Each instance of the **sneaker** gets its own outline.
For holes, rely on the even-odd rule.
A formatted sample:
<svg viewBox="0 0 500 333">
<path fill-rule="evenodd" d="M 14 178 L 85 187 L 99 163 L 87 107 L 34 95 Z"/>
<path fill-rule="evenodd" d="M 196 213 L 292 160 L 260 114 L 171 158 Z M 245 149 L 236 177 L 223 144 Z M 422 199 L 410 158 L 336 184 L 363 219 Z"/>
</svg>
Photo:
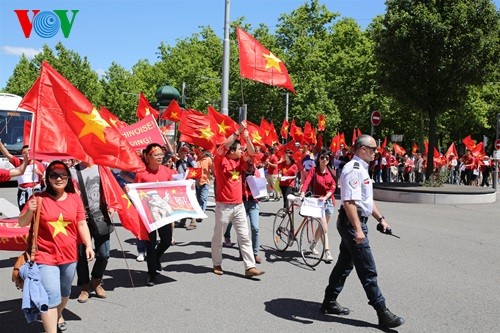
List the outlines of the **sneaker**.
<svg viewBox="0 0 500 333">
<path fill-rule="evenodd" d="M 320 308 L 321 312 L 325 314 L 346 315 L 350 314 L 350 309 L 343 307 L 336 301 L 326 302 L 324 300 Z"/>
<path fill-rule="evenodd" d="M 332 262 L 333 260 L 332 256 L 331 255 L 329 250 L 325 250 L 324 259 L 325 263 L 329 263 L 328 264 Z"/>
<path fill-rule="evenodd" d="M 144 262 L 145 258 L 145 253 L 141 252 L 140 252 L 137 257 L 136 260 L 138 262 Z"/>
<path fill-rule="evenodd" d="M 403 318 L 399 317 L 391 312 L 388 308 L 383 311 L 381 311 L 377 313 L 379 321 L 379 326 L 386 328 L 394 328 L 402 325 L 406 322 Z"/>
<path fill-rule="evenodd" d="M 223 245 L 225 247 L 232 247 L 231 239 L 229 238 L 225 238 Z"/>
<path fill-rule="evenodd" d="M 186 230 L 192 230 L 197 229 L 197 222 L 194 220 L 192 220 L 190 224 L 186 227 Z"/>
<path fill-rule="evenodd" d="M 247 269 L 245 272 L 245 276 L 246 278 L 250 278 L 262 275 L 266 272 L 262 270 L 258 270 L 257 268 L 253 267 L 254 268 Z"/>
<path fill-rule="evenodd" d="M 59 332 L 63 332 L 67 330 L 67 325 L 65 321 L 62 322 L 57 324 L 57 331 Z"/>
<path fill-rule="evenodd" d="M 312 254 L 314 255 L 318 255 L 320 253 L 316 250 L 315 246 L 316 248 L 316 243 L 317 242 L 313 241 L 310 246 L 310 248 L 309 248 Z"/>
</svg>

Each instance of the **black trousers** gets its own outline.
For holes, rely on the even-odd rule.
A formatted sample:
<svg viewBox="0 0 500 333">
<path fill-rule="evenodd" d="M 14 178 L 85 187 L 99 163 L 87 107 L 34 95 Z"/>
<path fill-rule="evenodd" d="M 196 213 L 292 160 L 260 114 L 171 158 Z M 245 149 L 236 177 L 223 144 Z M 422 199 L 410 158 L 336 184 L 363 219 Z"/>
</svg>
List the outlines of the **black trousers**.
<svg viewBox="0 0 500 333">
<path fill-rule="evenodd" d="M 95 256 L 95 260 L 93 268 L 91 273 L 91 277 L 95 279 L 100 279 L 104 274 L 108 261 L 110 254 L 110 235 L 101 236 L 93 237 L 94 242 Z M 90 282 L 89 273 L 89 263 L 85 255 L 85 244 L 79 244 L 78 249 L 79 256 L 76 269 L 77 273 L 77 285 L 81 286 Z"/>
<path fill-rule="evenodd" d="M 146 242 L 147 244 L 147 261 L 148 273 L 153 276 L 156 272 L 157 263 L 159 263 L 161 257 L 165 252 L 171 245 L 172 239 L 172 224 L 168 224 L 156 230 L 149 233 L 150 240 Z M 157 234 L 159 235 L 160 241 L 157 246 Z"/>
</svg>

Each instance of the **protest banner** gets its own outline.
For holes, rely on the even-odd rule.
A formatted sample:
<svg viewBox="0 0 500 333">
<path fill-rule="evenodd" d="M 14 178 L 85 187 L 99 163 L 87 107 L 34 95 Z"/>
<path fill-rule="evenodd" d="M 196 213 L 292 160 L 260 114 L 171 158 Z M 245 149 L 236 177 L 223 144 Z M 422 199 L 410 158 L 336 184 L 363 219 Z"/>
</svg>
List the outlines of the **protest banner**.
<svg viewBox="0 0 500 333">
<path fill-rule="evenodd" d="M 155 119 L 153 115 L 151 114 L 139 121 L 129 126 L 117 129 L 121 135 L 125 137 L 131 146 L 137 150 L 144 149 L 148 145 L 152 143 L 157 143 L 162 145 L 165 143 L 163 137 Z"/>
</svg>

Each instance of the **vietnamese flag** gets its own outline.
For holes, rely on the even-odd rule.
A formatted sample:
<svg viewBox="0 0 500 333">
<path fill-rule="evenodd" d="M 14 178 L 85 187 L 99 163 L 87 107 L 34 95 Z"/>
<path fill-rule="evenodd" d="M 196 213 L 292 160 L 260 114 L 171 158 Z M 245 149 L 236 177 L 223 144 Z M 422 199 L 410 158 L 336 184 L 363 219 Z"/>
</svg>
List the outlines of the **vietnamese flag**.
<svg viewBox="0 0 500 333">
<path fill-rule="evenodd" d="M 271 120 L 271 131 L 268 140 L 269 141 L 271 146 L 277 144 L 279 144 L 279 138 L 273 122 Z"/>
<path fill-rule="evenodd" d="M 202 175 L 202 169 L 201 167 L 199 168 L 188 168 L 186 171 L 186 179 L 193 179 L 193 180 L 197 179 L 201 179 Z"/>
<path fill-rule="evenodd" d="M 107 121 L 109 124 L 115 128 L 123 128 L 128 126 L 127 122 L 122 121 L 108 110 L 102 106 L 100 108 L 100 113 L 103 119 Z"/>
<path fill-rule="evenodd" d="M 99 174 L 101 178 L 102 189 L 106 202 L 107 206 L 117 212 L 121 223 L 124 228 L 132 232 L 132 234 L 141 240 L 149 240 L 149 235 L 147 230 L 140 218 L 135 207 L 131 202 L 112 174 L 109 168 L 105 167 L 99 166 Z"/>
<path fill-rule="evenodd" d="M 49 156 L 52 158 L 74 158 L 91 164 L 94 163 L 84 150 L 76 135 L 71 129 L 65 119 L 63 112 L 54 95 L 54 91 L 44 62 L 42 65 L 41 74 L 19 104 L 20 107 L 34 112 L 33 120 L 34 124 L 30 138 L 31 156 L 37 154 Z"/>
<path fill-rule="evenodd" d="M 312 145 L 316 145 L 316 133 L 315 131 L 309 122 L 306 122 L 304 127 L 303 138 L 303 143 L 309 144 Z"/>
<path fill-rule="evenodd" d="M 174 99 L 173 99 L 163 113 L 160 119 L 169 120 L 175 122 L 179 122 L 183 111 L 176 100 Z"/>
<path fill-rule="evenodd" d="M 201 112 L 193 110 L 190 110 L 182 113 L 181 119 L 179 123 L 178 131 L 182 134 L 178 140 L 202 147 L 207 150 L 212 150 L 219 141 L 220 143 L 223 139 L 217 134 L 218 130 L 217 124 L 208 116 Z"/>
<path fill-rule="evenodd" d="M 334 153 L 336 153 L 339 149 L 340 144 L 339 141 L 339 134 L 336 134 L 332 139 L 330 145 L 330 150 Z"/>
<path fill-rule="evenodd" d="M 289 90 L 294 93 L 295 93 L 293 85 L 287 71 L 285 64 L 278 58 L 255 39 L 241 28 L 237 27 L 236 29 L 238 41 L 240 66 L 240 75 L 245 78 L 266 84 L 275 86 L 279 86 Z"/>
<path fill-rule="evenodd" d="M 289 128 L 289 124 L 287 120 L 285 119 L 284 119 L 281 127 L 280 134 L 283 139 L 287 139 L 288 138 Z"/>
<path fill-rule="evenodd" d="M 295 146 L 295 142 L 293 139 L 287 143 L 284 145 L 283 145 L 277 150 L 276 155 L 278 158 L 282 158 L 286 151 L 290 151 L 294 152 L 297 151 L 296 144 Z"/>
<path fill-rule="evenodd" d="M 485 154 L 484 146 L 483 142 L 481 142 L 475 146 L 471 151 L 472 155 L 476 157 L 480 156 L 484 156 Z"/>
<path fill-rule="evenodd" d="M 60 74 L 44 61 L 42 64 L 41 76 L 48 77 L 54 97 L 61 110 L 65 122 L 76 136 L 83 150 L 91 157 L 95 164 L 112 167 L 127 171 L 141 171 L 145 169 L 144 164 L 135 151 L 121 134 L 107 122 L 102 118 L 98 110 L 88 101 L 84 95 Z M 59 137 L 66 133 L 59 133 Z M 57 121 L 54 117 L 53 121 Z"/>
<path fill-rule="evenodd" d="M 155 119 L 157 119 L 159 115 L 159 111 L 155 109 L 151 106 L 149 102 L 143 94 L 144 93 L 140 92 L 136 115 L 137 119 L 142 119 L 151 114 L 153 115 Z"/>
<path fill-rule="evenodd" d="M 318 150 L 316 151 L 321 151 L 319 150 L 323 149 L 323 139 L 322 135 L 318 135 L 317 137 L 317 141 L 316 146 Z"/>
<path fill-rule="evenodd" d="M 399 154 L 400 156 L 404 156 L 406 154 L 406 150 L 399 145 L 395 143 L 393 145 L 393 149 L 395 154 Z"/>
<path fill-rule="evenodd" d="M 265 149 L 265 131 L 255 124 L 247 120 L 247 128 L 251 141 L 254 146 L 260 146 Z"/>
<path fill-rule="evenodd" d="M 418 149 L 419 149 L 416 143 L 414 142 L 413 141 L 412 153 L 413 155 L 417 153 Z"/>
<path fill-rule="evenodd" d="M 208 109 L 208 116 L 217 125 L 216 132 L 217 136 L 221 138 L 221 141 L 217 143 L 224 143 L 225 139 L 234 133 L 239 127 L 239 126 L 233 119 L 226 115 L 224 115 L 217 111 L 211 106 L 209 104 Z"/>
<path fill-rule="evenodd" d="M 267 143 L 267 139 L 270 134 L 271 130 L 271 124 L 268 122 L 262 117 L 261 120 L 260 126 L 262 130 L 263 130 L 265 135 L 264 140 L 266 144 L 271 145 Z"/>
<path fill-rule="evenodd" d="M 345 148 L 347 148 L 347 145 L 345 140 L 345 136 L 343 132 L 341 134 L 340 132 L 339 139 L 339 145 L 344 145 Z"/>
<path fill-rule="evenodd" d="M 23 127 L 23 145 L 29 145 L 31 130 L 31 125 L 32 125 L 31 121 L 24 120 Z"/>
<path fill-rule="evenodd" d="M 296 141 L 300 143 L 304 142 L 303 141 L 303 133 L 300 127 L 296 126 L 295 123 L 295 122 L 293 118 L 292 121 L 290 125 L 290 136 Z"/>
<path fill-rule="evenodd" d="M 476 146 L 476 141 L 471 138 L 471 135 L 468 135 L 468 136 L 463 139 L 462 138 L 462 143 L 465 145 L 466 149 L 471 150 L 473 150 Z"/>
<path fill-rule="evenodd" d="M 445 154 L 446 158 L 449 159 L 452 154 L 457 158 L 458 158 L 458 156 L 456 148 L 454 143 L 453 141 Z"/>
<path fill-rule="evenodd" d="M 318 131 L 324 131 L 326 127 L 326 116 L 322 114 L 318 114 Z"/>
<path fill-rule="evenodd" d="M 362 135 L 362 133 L 360 129 L 358 127 L 357 131 L 357 135 L 358 137 Z"/>
<path fill-rule="evenodd" d="M 358 135 L 357 134 L 357 130 L 355 127 L 353 130 L 352 140 L 352 144 L 353 146 L 356 140 Z"/>
</svg>

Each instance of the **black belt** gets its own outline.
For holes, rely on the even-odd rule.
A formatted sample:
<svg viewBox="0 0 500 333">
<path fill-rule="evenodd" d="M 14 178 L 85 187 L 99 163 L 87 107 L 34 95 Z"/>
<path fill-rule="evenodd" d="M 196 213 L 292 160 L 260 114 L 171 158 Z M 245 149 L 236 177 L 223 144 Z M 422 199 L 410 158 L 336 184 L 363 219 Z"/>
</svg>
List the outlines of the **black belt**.
<svg viewBox="0 0 500 333">
<path fill-rule="evenodd" d="M 341 205 L 339 210 L 339 214 L 338 216 L 339 220 L 344 222 L 344 223 L 349 221 L 343 205 Z M 358 208 L 357 210 L 357 214 L 360 221 L 362 223 L 366 224 L 368 220 L 368 217 L 362 216 L 362 210 Z M 349 224 L 350 226 L 350 221 Z"/>
</svg>

